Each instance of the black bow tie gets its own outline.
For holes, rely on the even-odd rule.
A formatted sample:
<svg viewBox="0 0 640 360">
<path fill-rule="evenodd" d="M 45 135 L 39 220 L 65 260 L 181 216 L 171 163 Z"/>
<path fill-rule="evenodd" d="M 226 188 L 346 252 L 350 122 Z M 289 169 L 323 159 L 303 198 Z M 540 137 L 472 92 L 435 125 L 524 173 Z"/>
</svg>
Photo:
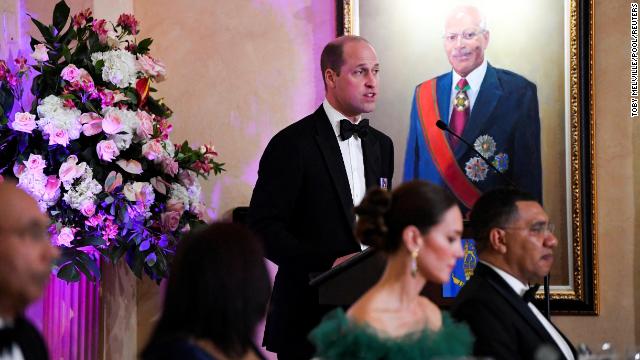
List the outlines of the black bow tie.
<svg viewBox="0 0 640 360">
<path fill-rule="evenodd" d="M 522 296 L 523 299 L 526 303 L 531 302 L 535 299 L 535 295 L 537 292 L 540 286 L 540 284 L 535 284 L 527 290 L 525 292 Z"/>
<path fill-rule="evenodd" d="M 12 326 L 0 329 L 0 355 L 5 352 L 11 351 L 12 345 L 16 340 L 16 335 L 15 328 Z"/>
<path fill-rule="evenodd" d="M 350 121 L 346 119 L 342 119 L 340 122 L 340 137 L 343 141 L 351 138 L 354 133 L 358 135 L 361 139 L 366 137 L 368 133 L 369 129 L 369 119 L 362 119 L 358 124 L 354 124 Z"/>
</svg>

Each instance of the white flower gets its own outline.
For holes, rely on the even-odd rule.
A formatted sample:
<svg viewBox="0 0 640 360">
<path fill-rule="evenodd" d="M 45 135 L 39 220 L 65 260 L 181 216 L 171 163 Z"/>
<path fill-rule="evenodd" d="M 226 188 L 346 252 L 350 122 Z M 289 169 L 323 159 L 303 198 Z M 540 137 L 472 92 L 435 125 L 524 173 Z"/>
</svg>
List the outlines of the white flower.
<svg viewBox="0 0 640 360">
<path fill-rule="evenodd" d="M 75 187 L 70 187 L 63 197 L 63 200 L 72 208 L 78 210 L 82 210 L 83 206 L 88 202 L 94 202 L 96 198 L 96 195 L 102 191 L 102 186 L 93 178 L 93 174 L 91 168 L 85 165 L 84 169 L 84 173 L 81 177 L 79 182 Z"/>
<path fill-rule="evenodd" d="M 45 134 L 46 138 L 51 138 L 55 139 L 59 137 L 61 132 L 70 140 L 74 140 L 79 138 L 82 130 L 82 125 L 79 119 L 81 111 L 74 108 L 65 108 L 61 99 L 53 95 L 49 95 L 38 105 L 37 110 L 40 119 L 36 121 L 39 129 Z M 53 141 L 53 143 L 59 143 L 66 146 L 62 141 Z"/>
<path fill-rule="evenodd" d="M 37 61 L 40 62 L 48 61 L 49 59 L 46 46 L 43 44 L 38 44 L 34 46 L 34 51 L 30 56 L 33 58 Z"/>
<path fill-rule="evenodd" d="M 92 63 L 95 65 L 99 60 L 103 60 L 104 64 L 102 68 L 102 78 L 104 81 L 108 81 L 121 88 L 126 88 L 135 84 L 137 72 L 136 59 L 134 55 L 127 51 L 118 49 L 105 52 L 96 52 L 91 55 Z"/>
<path fill-rule="evenodd" d="M 185 210 L 189 210 L 191 201 L 188 190 L 183 186 L 179 184 L 175 183 L 171 185 L 169 201 L 179 202 L 183 204 Z"/>
</svg>

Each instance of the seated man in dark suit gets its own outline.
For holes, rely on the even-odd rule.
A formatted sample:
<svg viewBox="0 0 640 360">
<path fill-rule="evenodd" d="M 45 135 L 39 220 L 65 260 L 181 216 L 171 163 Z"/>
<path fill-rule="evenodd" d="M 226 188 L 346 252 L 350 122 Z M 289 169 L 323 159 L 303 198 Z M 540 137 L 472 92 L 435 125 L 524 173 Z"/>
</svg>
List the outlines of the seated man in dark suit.
<svg viewBox="0 0 640 360">
<path fill-rule="evenodd" d="M 0 183 L 0 359 L 48 359 L 47 349 L 41 335 L 23 316 L 23 312 L 28 305 L 41 296 L 43 290 L 49 279 L 52 263 L 58 255 L 58 249 L 52 246 L 48 234 L 49 219 L 40 210 L 36 201 L 16 186 L 15 182 L 6 181 Z"/>
<path fill-rule="evenodd" d="M 459 320 L 467 322 L 475 336 L 474 355 L 490 356 L 496 359 L 576 359 L 575 350 L 568 339 L 530 302 L 535 291 L 529 291 L 529 285 L 538 281 L 549 273 L 553 262 L 553 251 L 558 242 L 553 233 L 553 226 L 541 205 L 530 195 L 515 189 L 500 188 L 485 193 L 475 204 L 470 215 L 480 260 L 473 275 L 455 299 L 452 310 L 453 316 Z"/>
</svg>

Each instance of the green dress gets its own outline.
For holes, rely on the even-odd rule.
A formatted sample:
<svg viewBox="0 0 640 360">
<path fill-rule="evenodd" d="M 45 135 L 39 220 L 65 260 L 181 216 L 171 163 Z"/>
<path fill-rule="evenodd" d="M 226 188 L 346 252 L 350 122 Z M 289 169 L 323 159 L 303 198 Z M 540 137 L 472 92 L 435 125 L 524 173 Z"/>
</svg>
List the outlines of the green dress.
<svg viewBox="0 0 640 360">
<path fill-rule="evenodd" d="M 471 354 L 473 342 L 473 338 L 469 329 L 465 324 L 454 322 L 448 313 L 443 312 L 443 321 L 441 329 L 435 332 L 427 328 L 398 337 L 388 337 L 380 336 L 374 328 L 365 324 L 359 324 L 349 320 L 342 309 L 338 308 L 326 315 L 321 323 L 310 333 L 309 338 L 316 348 L 316 357 L 325 360 L 339 360 L 343 359 L 364 360 L 375 359 L 396 360 L 452 358 Z"/>
</svg>

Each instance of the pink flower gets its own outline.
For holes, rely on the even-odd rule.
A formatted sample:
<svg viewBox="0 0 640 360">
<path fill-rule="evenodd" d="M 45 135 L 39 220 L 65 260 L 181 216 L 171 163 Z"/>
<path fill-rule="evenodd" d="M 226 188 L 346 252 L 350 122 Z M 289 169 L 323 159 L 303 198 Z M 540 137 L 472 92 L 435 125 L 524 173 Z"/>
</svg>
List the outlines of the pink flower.
<svg viewBox="0 0 640 360">
<path fill-rule="evenodd" d="M 115 157 L 119 155 L 119 151 L 114 141 L 112 140 L 102 140 L 97 144 L 96 149 L 99 158 L 104 161 L 111 162 Z"/>
<path fill-rule="evenodd" d="M 139 121 L 139 125 L 137 130 L 137 134 L 139 138 L 145 139 L 149 139 L 153 134 L 153 116 L 144 111 L 138 110 L 136 116 Z"/>
<path fill-rule="evenodd" d="M 101 214 L 96 214 L 92 216 L 89 219 L 85 220 L 85 224 L 90 227 L 97 227 L 103 223 L 105 217 Z"/>
<path fill-rule="evenodd" d="M 138 27 L 138 22 L 132 14 L 121 14 L 119 18 L 118 17 L 117 25 L 118 25 L 127 30 L 133 35 L 136 35 L 138 32 L 137 25 Z"/>
<path fill-rule="evenodd" d="M 69 137 L 67 131 L 62 129 L 55 129 L 51 123 L 45 125 L 45 130 L 49 135 L 49 145 L 53 145 L 57 144 L 61 145 L 65 147 L 69 144 Z"/>
<path fill-rule="evenodd" d="M 161 162 L 161 165 L 162 171 L 171 176 L 175 176 L 178 172 L 179 168 L 179 165 L 177 161 L 176 161 L 172 158 L 168 157 L 164 157 Z"/>
<path fill-rule="evenodd" d="M 31 154 L 30 155 L 28 159 L 25 163 L 27 170 L 31 172 L 42 172 L 45 167 L 46 167 L 46 163 L 44 160 L 41 155 L 37 155 Z"/>
<path fill-rule="evenodd" d="M 59 190 L 61 182 L 55 175 L 52 175 L 48 176 L 46 181 L 47 181 L 44 189 L 43 200 L 47 201 L 55 199 L 59 194 Z"/>
<path fill-rule="evenodd" d="M 162 118 L 161 118 L 157 121 L 158 125 L 158 128 L 160 132 L 162 140 L 168 140 L 169 135 L 172 131 L 173 125 L 169 123 L 166 119 Z"/>
<path fill-rule="evenodd" d="M 88 18 L 92 16 L 92 12 L 90 8 L 87 8 L 73 16 L 72 21 L 74 27 L 78 28 L 86 25 L 87 21 Z"/>
<path fill-rule="evenodd" d="M 83 91 L 93 93 L 95 90 L 95 85 L 93 79 L 92 79 L 90 74 L 84 69 L 79 69 L 79 76 L 76 84 L 75 85 L 80 87 Z"/>
<path fill-rule="evenodd" d="M 27 59 L 22 56 L 18 56 L 18 57 L 14 59 L 14 63 L 17 67 L 18 68 L 18 72 L 23 73 L 27 72 L 29 70 L 27 64 Z"/>
<path fill-rule="evenodd" d="M 186 187 L 188 188 L 194 185 L 197 179 L 196 174 L 191 171 L 186 170 L 180 171 L 178 177 L 179 181 Z"/>
<path fill-rule="evenodd" d="M 26 112 L 22 113 L 18 111 L 15 115 L 14 121 L 12 122 L 11 126 L 14 130 L 23 132 L 27 133 L 31 133 L 36 126 L 35 115 Z"/>
<path fill-rule="evenodd" d="M 107 240 L 110 239 L 115 239 L 117 235 L 119 230 L 118 225 L 113 222 L 112 219 L 107 219 L 105 223 L 104 222 L 104 227 L 102 233 L 103 239 Z"/>
<path fill-rule="evenodd" d="M 145 143 L 142 147 L 142 155 L 149 160 L 154 160 L 160 157 L 164 152 L 161 142 L 157 140 L 152 140 Z"/>
<path fill-rule="evenodd" d="M 71 183 L 75 179 L 81 176 L 84 172 L 84 168 L 77 165 L 78 158 L 74 155 L 70 155 L 65 162 L 61 164 L 58 174 L 62 182 L 67 183 Z"/>
<path fill-rule="evenodd" d="M 147 55 L 141 55 L 137 60 L 138 66 L 142 71 L 146 75 L 154 78 L 158 81 L 162 81 L 166 75 L 166 69 L 165 65 L 161 62 Z"/>
<path fill-rule="evenodd" d="M 102 132 L 102 118 L 97 114 L 92 112 L 90 113 L 85 113 L 80 115 L 79 120 L 82 125 L 82 131 L 85 136 L 92 136 Z"/>
<path fill-rule="evenodd" d="M 64 107 L 71 109 L 75 109 L 76 107 L 72 99 L 64 99 L 63 104 Z"/>
<path fill-rule="evenodd" d="M 63 227 L 58 234 L 56 240 L 56 245 L 70 247 L 71 245 L 71 241 L 73 241 L 74 237 L 74 233 L 72 229 L 68 227 Z"/>
<path fill-rule="evenodd" d="M 10 70 L 6 64 L 6 63 L 4 60 L 0 60 L 0 81 L 4 80 L 6 77 L 6 75 L 10 73 Z"/>
<path fill-rule="evenodd" d="M 34 47 L 34 51 L 30 56 L 36 60 L 36 61 L 41 62 L 48 61 L 49 59 L 46 46 L 43 44 L 36 44 Z"/>
<path fill-rule="evenodd" d="M 204 204 L 200 202 L 198 202 L 192 206 L 191 211 L 199 220 L 203 220 L 206 212 L 206 208 Z"/>
<path fill-rule="evenodd" d="M 87 217 L 92 217 L 95 213 L 96 206 L 93 201 L 87 200 L 89 201 L 86 201 L 81 204 L 81 208 L 80 210 L 83 215 Z"/>
<path fill-rule="evenodd" d="M 113 135 L 121 131 L 123 127 L 121 118 L 116 112 L 111 112 L 106 115 L 102 121 L 102 128 L 105 133 Z"/>
<path fill-rule="evenodd" d="M 161 214 L 161 227 L 163 231 L 175 231 L 179 225 L 181 214 L 177 212 L 171 211 Z"/>
<path fill-rule="evenodd" d="M 105 43 L 107 39 L 109 32 L 107 28 L 108 23 L 103 19 L 94 19 L 92 23 L 92 27 L 93 29 L 98 35 L 100 43 Z"/>
<path fill-rule="evenodd" d="M 65 80 L 69 82 L 75 82 L 79 79 L 80 75 L 80 71 L 75 65 L 71 64 L 69 64 L 63 69 L 61 73 L 61 77 Z"/>
<path fill-rule="evenodd" d="M 176 212 L 181 214 L 183 213 L 185 209 L 184 204 L 182 201 L 172 198 L 171 199 L 167 201 L 167 210 L 170 212 Z"/>
</svg>

